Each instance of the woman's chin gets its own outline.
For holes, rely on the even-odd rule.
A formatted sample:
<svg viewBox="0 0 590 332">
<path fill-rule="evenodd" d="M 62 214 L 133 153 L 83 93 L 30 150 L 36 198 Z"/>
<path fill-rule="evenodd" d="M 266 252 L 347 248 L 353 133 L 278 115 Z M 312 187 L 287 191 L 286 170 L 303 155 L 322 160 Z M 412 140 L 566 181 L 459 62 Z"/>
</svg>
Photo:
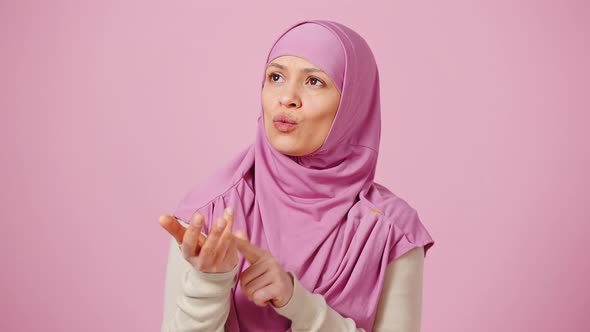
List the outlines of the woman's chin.
<svg viewBox="0 0 590 332">
<path fill-rule="evenodd" d="M 303 155 L 302 151 L 299 151 L 301 150 L 294 147 L 296 146 L 294 143 L 292 139 L 285 139 L 285 137 L 276 137 L 274 141 L 270 144 L 274 147 L 274 149 L 283 154 L 293 156 Z"/>
<path fill-rule="evenodd" d="M 299 151 L 290 148 L 286 148 L 281 146 L 275 146 L 275 150 L 283 154 L 291 156 L 296 156 L 300 154 Z"/>
</svg>

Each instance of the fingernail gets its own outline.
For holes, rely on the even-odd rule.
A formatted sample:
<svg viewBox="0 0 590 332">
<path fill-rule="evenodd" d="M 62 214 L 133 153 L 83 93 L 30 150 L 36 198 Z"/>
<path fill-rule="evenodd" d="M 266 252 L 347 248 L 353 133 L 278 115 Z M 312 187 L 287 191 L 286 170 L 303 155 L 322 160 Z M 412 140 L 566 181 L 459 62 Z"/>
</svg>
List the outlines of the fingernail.
<svg viewBox="0 0 590 332">
<path fill-rule="evenodd" d="M 224 219 L 220 219 L 217 224 L 217 228 L 220 230 L 223 230 L 225 226 L 225 221 Z"/>
<path fill-rule="evenodd" d="M 229 216 L 233 215 L 233 209 L 230 207 L 228 207 L 227 210 L 228 215 L 231 215 Z"/>
<path fill-rule="evenodd" d="M 198 227 L 202 226 L 203 221 L 202 216 L 198 215 L 194 220 L 194 226 Z"/>
</svg>

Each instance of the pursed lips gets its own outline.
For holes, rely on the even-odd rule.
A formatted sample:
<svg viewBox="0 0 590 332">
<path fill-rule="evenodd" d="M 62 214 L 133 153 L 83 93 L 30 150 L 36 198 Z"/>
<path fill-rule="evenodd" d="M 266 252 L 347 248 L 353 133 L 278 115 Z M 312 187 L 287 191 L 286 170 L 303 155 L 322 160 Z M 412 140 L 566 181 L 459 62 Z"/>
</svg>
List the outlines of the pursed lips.
<svg viewBox="0 0 590 332">
<path fill-rule="evenodd" d="M 273 119 L 273 122 L 279 122 L 293 124 L 297 124 L 297 121 L 293 118 L 285 114 L 278 114 L 280 115 L 276 115 Z"/>
<path fill-rule="evenodd" d="M 280 114 L 274 117 L 273 118 L 273 123 L 275 127 L 275 128 L 281 132 L 286 133 L 290 132 L 295 129 L 297 125 L 297 121 L 287 115 L 283 114 Z"/>
</svg>

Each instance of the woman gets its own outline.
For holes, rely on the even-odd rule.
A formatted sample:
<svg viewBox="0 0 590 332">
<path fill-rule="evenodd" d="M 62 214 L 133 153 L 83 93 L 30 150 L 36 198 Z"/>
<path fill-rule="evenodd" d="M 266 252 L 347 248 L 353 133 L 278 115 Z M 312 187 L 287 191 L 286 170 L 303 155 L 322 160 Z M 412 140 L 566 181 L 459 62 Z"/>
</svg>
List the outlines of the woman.
<svg viewBox="0 0 590 332">
<path fill-rule="evenodd" d="M 434 242 L 421 222 L 415 209 L 374 180 L 380 140 L 380 110 L 378 70 L 372 52 L 363 38 L 346 26 L 333 21 L 309 20 L 296 23 L 278 38 L 268 55 L 262 82 L 261 109 L 255 141 L 215 174 L 194 188 L 182 201 L 172 216 L 163 214 L 158 221 L 173 237 L 166 281 L 166 299 L 163 330 L 228 331 L 418 331 L 420 324 L 423 258 Z"/>
</svg>

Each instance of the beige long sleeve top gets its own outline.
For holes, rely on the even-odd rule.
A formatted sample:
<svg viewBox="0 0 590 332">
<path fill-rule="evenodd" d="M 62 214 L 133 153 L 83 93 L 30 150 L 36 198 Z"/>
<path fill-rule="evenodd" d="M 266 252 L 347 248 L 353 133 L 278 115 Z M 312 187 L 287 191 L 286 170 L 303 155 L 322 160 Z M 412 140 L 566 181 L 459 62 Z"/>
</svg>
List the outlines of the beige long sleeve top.
<svg viewBox="0 0 590 332">
<path fill-rule="evenodd" d="M 224 325 L 229 314 L 232 288 L 236 283 L 239 264 L 231 271 L 224 273 L 204 273 L 194 268 L 183 258 L 176 242 L 173 238 L 170 245 L 165 284 L 162 330 L 167 332 L 186 331 L 224 331 Z M 421 323 L 424 247 L 416 247 L 393 261 L 388 266 L 374 324 L 373 331 L 402 332 L 419 332 Z M 329 306 L 322 295 L 313 293 L 304 288 L 293 273 L 289 272 L 293 276 L 294 284 L 293 296 L 285 306 L 278 308 L 271 305 L 279 314 L 291 320 L 292 331 L 366 331 L 357 327 L 353 319 L 344 317 Z"/>
</svg>

